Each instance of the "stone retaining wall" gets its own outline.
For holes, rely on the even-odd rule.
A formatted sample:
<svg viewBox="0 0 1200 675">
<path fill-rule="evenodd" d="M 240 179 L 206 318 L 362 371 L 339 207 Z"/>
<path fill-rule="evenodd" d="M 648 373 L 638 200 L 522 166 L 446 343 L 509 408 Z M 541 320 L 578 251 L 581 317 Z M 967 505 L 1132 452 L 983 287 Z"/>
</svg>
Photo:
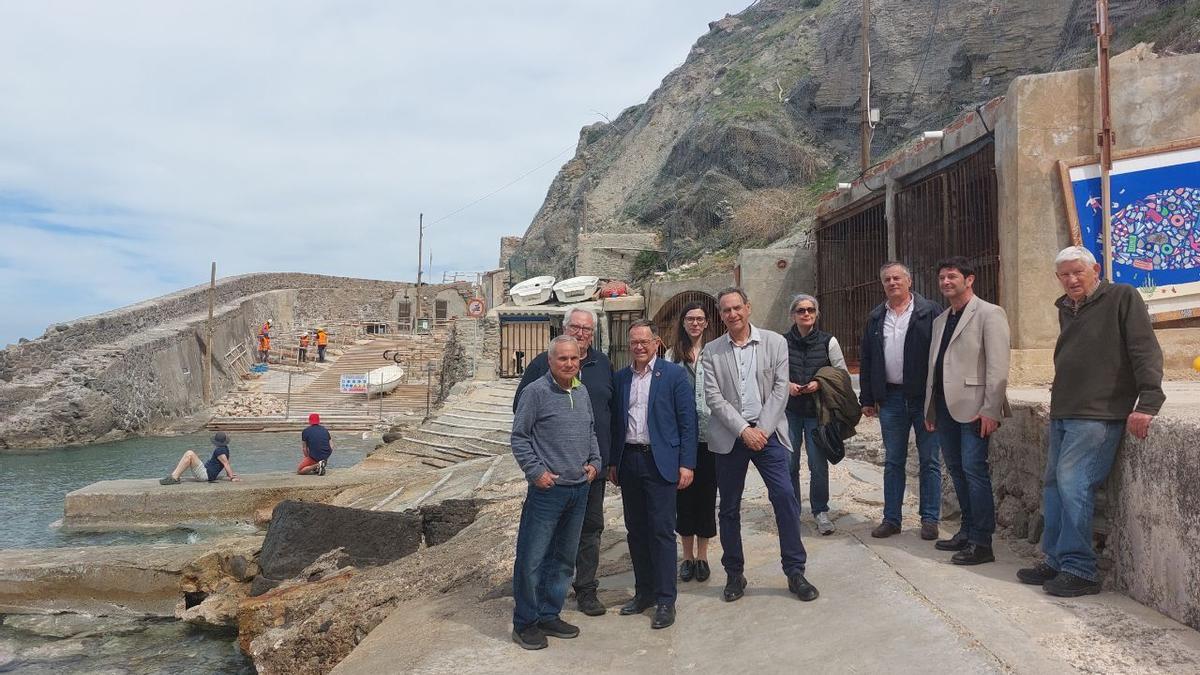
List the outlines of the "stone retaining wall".
<svg viewBox="0 0 1200 675">
<path fill-rule="evenodd" d="M 1155 420 L 1149 438 L 1139 442 L 1128 435 L 1099 501 L 1095 526 L 1097 542 L 1103 542 L 1100 563 L 1106 587 L 1120 591 L 1174 619 L 1200 630 L 1200 491 L 1195 480 L 1200 474 L 1200 425 L 1197 421 L 1162 415 Z M 1046 403 L 1013 402 L 1013 417 L 1004 423 L 993 439 L 990 451 L 999 530 L 1012 536 L 1038 542 L 1042 529 L 1042 477 L 1046 460 L 1049 413 Z"/>
</svg>

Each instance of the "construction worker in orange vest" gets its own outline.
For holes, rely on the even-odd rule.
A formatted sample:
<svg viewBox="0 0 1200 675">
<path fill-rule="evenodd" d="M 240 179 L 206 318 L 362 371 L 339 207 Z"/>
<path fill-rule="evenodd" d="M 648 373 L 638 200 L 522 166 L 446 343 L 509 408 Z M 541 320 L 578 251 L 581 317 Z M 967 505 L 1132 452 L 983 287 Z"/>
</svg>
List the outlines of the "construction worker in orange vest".
<svg viewBox="0 0 1200 675">
<path fill-rule="evenodd" d="M 328 336 L 324 328 L 318 328 L 317 333 L 318 362 L 325 362 L 325 354 L 328 343 Z"/>
<path fill-rule="evenodd" d="M 300 363 L 306 362 L 307 350 L 310 340 L 310 334 L 306 331 L 299 337 L 298 360 Z"/>
<path fill-rule="evenodd" d="M 267 363 L 269 359 L 270 343 L 270 337 L 266 334 L 260 335 L 259 344 L 259 357 L 261 363 Z"/>
<path fill-rule="evenodd" d="M 260 336 L 268 336 L 269 338 L 269 333 L 272 326 L 272 323 L 270 319 L 267 319 L 263 325 L 260 330 Z"/>
</svg>

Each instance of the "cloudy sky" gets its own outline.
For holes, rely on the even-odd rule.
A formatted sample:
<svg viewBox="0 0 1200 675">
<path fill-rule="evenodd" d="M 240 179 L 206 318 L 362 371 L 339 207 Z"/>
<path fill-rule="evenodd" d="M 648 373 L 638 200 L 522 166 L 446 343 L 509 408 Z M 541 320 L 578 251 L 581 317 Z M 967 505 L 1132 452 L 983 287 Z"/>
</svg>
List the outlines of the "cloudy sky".
<svg viewBox="0 0 1200 675">
<path fill-rule="evenodd" d="M 750 0 L 560 0 L 401 2 L 302 1 L 204 2 L 30 2 L 0 1 L 0 345 L 38 336 L 50 323 L 104 311 L 208 280 L 210 260 L 217 260 L 219 276 L 258 271 L 294 271 L 408 280 L 415 278 L 417 214 L 424 211 L 436 279 L 445 270 L 477 271 L 495 266 L 500 235 L 524 233 L 558 168 L 571 156 L 580 128 L 644 100 L 715 18 L 741 10 Z M 457 215 L 445 216 L 528 173 L 522 180 Z"/>
</svg>

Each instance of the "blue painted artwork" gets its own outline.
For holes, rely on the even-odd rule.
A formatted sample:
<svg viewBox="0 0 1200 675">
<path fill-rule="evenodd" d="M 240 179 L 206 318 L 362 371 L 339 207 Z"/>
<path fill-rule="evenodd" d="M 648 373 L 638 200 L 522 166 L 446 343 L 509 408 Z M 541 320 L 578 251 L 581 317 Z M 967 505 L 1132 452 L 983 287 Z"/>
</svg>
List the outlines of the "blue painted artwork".
<svg viewBox="0 0 1200 675">
<path fill-rule="evenodd" d="M 1144 287 L 1186 284 L 1200 281 L 1200 150 L 1184 150 L 1114 162 L 1110 187 L 1113 267 L 1114 280 Z M 1084 245 L 1103 261 L 1101 238 L 1102 223 L 1100 179 L 1098 165 L 1070 168 L 1070 177 L 1075 208 Z"/>
</svg>

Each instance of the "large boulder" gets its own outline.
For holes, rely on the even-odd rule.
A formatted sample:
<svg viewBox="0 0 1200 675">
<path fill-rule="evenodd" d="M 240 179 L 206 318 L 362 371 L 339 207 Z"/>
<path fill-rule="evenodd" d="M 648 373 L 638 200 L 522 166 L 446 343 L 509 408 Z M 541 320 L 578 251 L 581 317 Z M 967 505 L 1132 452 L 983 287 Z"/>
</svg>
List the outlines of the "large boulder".
<svg viewBox="0 0 1200 675">
<path fill-rule="evenodd" d="M 259 558 L 260 576 L 255 582 L 255 595 L 299 574 L 322 555 L 342 547 L 347 565 L 355 567 L 369 567 L 389 563 L 417 551 L 423 539 L 423 524 L 420 514 L 372 511 L 288 500 L 276 505 Z"/>
</svg>

